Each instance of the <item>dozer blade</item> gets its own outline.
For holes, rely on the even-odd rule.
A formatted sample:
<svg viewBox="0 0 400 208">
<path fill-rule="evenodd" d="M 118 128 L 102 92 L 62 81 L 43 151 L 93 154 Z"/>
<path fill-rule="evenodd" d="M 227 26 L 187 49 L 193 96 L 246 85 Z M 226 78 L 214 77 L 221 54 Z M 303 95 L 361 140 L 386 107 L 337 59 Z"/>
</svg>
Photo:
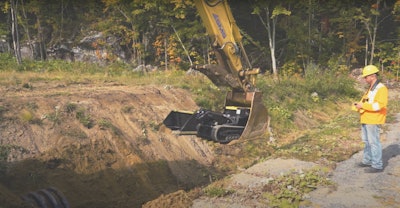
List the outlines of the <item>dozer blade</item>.
<svg viewBox="0 0 400 208">
<path fill-rule="evenodd" d="M 164 121 L 164 125 L 180 135 L 195 135 L 203 139 L 226 144 L 234 140 L 240 139 L 241 140 L 253 138 L 263 135 L 268 125 L 268 118 L 267 111 L 262 101 L 261 92 L 229 92 L 226 98 L 224 111 L 222 113 L 201 109 L 195 112 L 171 111 Z"/>
</svg>

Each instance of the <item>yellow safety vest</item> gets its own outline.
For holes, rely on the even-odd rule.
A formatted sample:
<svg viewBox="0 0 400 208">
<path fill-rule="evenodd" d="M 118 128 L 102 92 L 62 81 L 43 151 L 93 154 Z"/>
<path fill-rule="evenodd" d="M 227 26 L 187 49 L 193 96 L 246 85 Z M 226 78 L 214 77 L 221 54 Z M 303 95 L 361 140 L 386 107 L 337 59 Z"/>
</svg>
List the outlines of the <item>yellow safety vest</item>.
<svg viewBox="0 0 400 208">
<path fill-rule="evenodd" d="M 375 84 L 366 92 L 362 98 L 362 108 L 359 110 L 360 114 L 360 124 L 384 124 L 386 119 L 387 112 L 388 94 L 388 90 L 386 86 L 381 83 L 377 81 L 377 84 Z"/>
</svg>

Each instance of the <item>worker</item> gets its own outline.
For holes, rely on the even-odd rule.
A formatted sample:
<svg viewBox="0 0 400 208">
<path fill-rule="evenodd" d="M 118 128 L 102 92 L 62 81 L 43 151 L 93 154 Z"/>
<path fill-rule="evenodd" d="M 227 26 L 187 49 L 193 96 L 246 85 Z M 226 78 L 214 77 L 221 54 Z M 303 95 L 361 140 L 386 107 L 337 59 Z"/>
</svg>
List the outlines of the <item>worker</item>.
<svg viewBox="0 0 400 208">
<path fill-rule="evenodd" d="M 369 167 L 364 171 L 367 173 L 377 173 L 383 171 L 382 152 L 382 146 L 380 140 L 380 135 L 381 125 L 385 123 L 387 113 L 388 93 L 387 87 L 378 80 L 378 75 L 379 69 L 373 65 L 368 65 L 363 68 L 362 76 L 368 85 L 369 83 L 369 88 L 360 101 L 355 103 L 354 104 L 353 108 L 360 113 L 361 133 L 363 143 L 364 141 L 363 160 L 357 165 L 360 167 Z"/>
</svg>

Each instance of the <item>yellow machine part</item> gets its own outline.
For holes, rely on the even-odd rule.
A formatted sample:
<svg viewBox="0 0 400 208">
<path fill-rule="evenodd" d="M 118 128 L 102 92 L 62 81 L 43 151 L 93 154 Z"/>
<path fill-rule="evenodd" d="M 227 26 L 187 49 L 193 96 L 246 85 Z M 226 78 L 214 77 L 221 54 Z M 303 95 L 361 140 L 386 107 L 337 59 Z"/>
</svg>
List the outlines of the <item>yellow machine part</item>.
<svg viewBox="0 0 400 208">
<path fill-rule="evenodd" d="M 197 10 L 208 33 L 213 42 L 212 45 L 219 50 L 222 50 L 225 57 L 223 59 L 227 65 L 224 69 L 227 76 L 232 76 L 232 78 L 225 78 L 228 79 L 234 79 L 237 84 L 230 84 L 233 86 L 238 86 L 242 85 L 241 81 L 239 77 L 239 73 L 243 68 L 239 52 L 239 48 L 236 43 L 241 42 L 242 37 L 237 26 L 235 21 L 233 17 L 229 6 L 226 1 L 222 1 L 195 0 L 195 3 Z M 233 80 L 228 81 L 233 83 Z"/>
<path fill-rule="evenodd" d="M 261 136 L 265 133 L 268 126 L 268 115 L 267 110 L 263 103 L 262 97 L 262 93 L 255 88 L 255 80 L 260 71 L 259 68 L 252 69 L 241 43 L 242 37 L 234 19 L 230 8 L 226 0 L 195 0 L 195 5 L 209 36 L 213 40 L 212 47 L 216 56 L 218 64 L 206 64 L 200 67 L 195 66 L 195 69 L 200 71 L 204 74 L 217 86 L 222 86 L 229 87 L 233 91 L 228 92 L 225 101 L 224 112 L 215 112 L 203 109 L 197 111 L 192 113 L 176 111 L 172 111 L 163 122 L 169 128 L 183 135 L 194 134 L 204 139 L 222 143 L 228 143 L 234 140 L 252 139 Z M 248 68 L 244 69 L 242 62 L 242 57 L 246 57 Z"/>
<path fill-rule="evenodd" d="M 226 97 L 225 106 L 246 107 L 250 107 L 250 112 L 248 120 L 244 130 L 239 140 L 251 139 L 256 137 L 261 136 L 266 132 L 268 125 L 268 112 L 266 108 L 263 103 L 262 96 L 262 92 L 257 91 L 253 92 L 243 92 L 239 93 L 230 91 Z"/>
</svg>

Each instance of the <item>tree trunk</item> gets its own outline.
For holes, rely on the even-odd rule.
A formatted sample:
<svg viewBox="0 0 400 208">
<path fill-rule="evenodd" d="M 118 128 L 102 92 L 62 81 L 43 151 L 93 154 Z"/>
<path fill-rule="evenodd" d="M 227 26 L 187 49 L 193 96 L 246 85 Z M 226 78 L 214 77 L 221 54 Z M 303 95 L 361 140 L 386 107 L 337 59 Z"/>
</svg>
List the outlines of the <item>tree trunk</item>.
<svg viewBox="0 0 400 208">
<path fill-rule="evenodd" d="M 35 57 L 35 48 L 31 39 L 30 31 L 29 29 L 29 25 L 28 21 L 29 21 L 26 13 L 24 5 L 24 1 L 22 0 L 21 2 L 22 10 L 22 14 L 25 22 L 26 23 L 22 24 L 25 31 L 28 42 L 29 48 L 30 46 L 31 58 L 34 59 L 35 59 L 37 55 Z"/>
<path fill-rule="evenodd" d="M 368 65 L 368 38 L 366 38 L 365 43 L 365 57 L 364 64 L 365 66 Z"/>
<path fill-rule="evenodd" d="M 39 50 L 40 56 L 40 60 L 45 60 L 46 58 L 46 54 L 47 56 L 44 42 L 43 32 L 43 28 L 42 28 L 40 19 L 38 16 L 37 20 L 38 36 Z"/>
<path fill-rule="evenodd" d="M 17 2 L 14 1 L 16 0 L 10 0 L 11 8 L 10 6 L 11 21 L 12 19 L 11 25 L 11 29 L 13 42 L 14 52 L 17 62 L 19 65 L 22 64 L 21 51 L 20 52 L 19 34 L 18 30 L 17 13 L 16 15 L 17 7 Z"/>
<path fill-rule="evenodd" d="M 164 59 L 165 65 L 165 69 L 167 72 L 168 68 L 168 57 L 167 48 L 168 44 L 167 41 L 167 37 L 164 37 L 164 57 L 165 61 Z"/>
<path fill-rule="evenodd" d="M 186 48 L 181 39 L 174 26 L 171 25 L 172 28 L 174 32 L 177 37 L 177 38 L 181 45 L 183 49 L 186 54 L 191 66 L 193 65 L 193 63 L 190 56 L 188 50 L 187 52 Z"/>
<path fill-rule="evenodd" d="M 276 18 L 272 19 L 272 25 L 271 27 L 270 18 L 269 9 L 267 9 L 267 27 L 269 43 L 271 59 L 271 62 L 273 74 L 273 77 L 276 81 L 278 78 L 278 71 L 276 62 L 275 49 L 275 31 L 277 19 Z"/>
<path fill-rule="evenodd" d="M 275 80 L 278 79 L 278 71 L 276 62 L 275 49 L 275 23 L 276 19 L 273 19 L 273 23 L 271 27 L 270 20 L 270 15 L 269 10 L 270 9 L 266 8 L 266 22 L 265 22 L 260 14 L 258 14 L 258 16 L 263 25 L 267 31 L 268 37 L 269 46 L 270 50 L 271 62 L 272 67 L 273 77 Z"/>
<path fill-rule="evenodd" d="M 372 39 L 371 42 L 371 49 L 370 60 L 369 64 L 373 64 L 374 54 L 376 38 L 377 34 L 378 24 L 378 16 L 375 16 L 374 24 L 373 29 Z"/>
</svg>

